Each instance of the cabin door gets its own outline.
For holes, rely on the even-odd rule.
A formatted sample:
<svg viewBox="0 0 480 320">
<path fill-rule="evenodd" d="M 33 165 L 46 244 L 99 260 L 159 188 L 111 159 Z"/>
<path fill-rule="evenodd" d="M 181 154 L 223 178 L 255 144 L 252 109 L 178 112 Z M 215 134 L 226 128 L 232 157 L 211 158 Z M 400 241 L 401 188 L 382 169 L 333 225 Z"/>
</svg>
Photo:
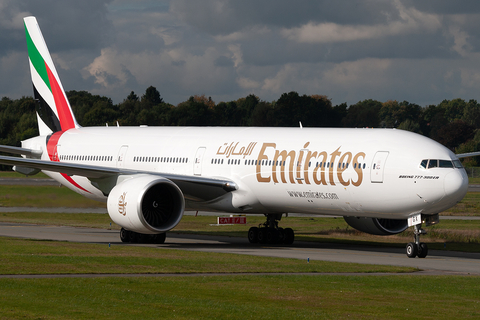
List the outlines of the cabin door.
<svg viewBox="0 0 480 320">
<path fill-rule="evenodd" d="M 194 161 L 194 175 L 196 175 L 200 176 L 202 173 L 202 167 L 203 157 L 206 150 L 206 148 L 205 147 L 201 147 L 197 149 L 196 155 Z"/>
<path fill-rule="evenodd" d="M 125 145 L 120 148 L 117 158 L 117 167 L 120 168 L 124 167 L 126 154 L 128 149 L 128 146 Z"/>
<path fill-rule="evenodd" d="M 371 182 L 374 183 L 383 183 L 384 177 L 384 173 L 385 165 L 389 152 L 385 151 L 378 151 L 375 155 L 372 163 L 371 170 Z"/>
</svg>

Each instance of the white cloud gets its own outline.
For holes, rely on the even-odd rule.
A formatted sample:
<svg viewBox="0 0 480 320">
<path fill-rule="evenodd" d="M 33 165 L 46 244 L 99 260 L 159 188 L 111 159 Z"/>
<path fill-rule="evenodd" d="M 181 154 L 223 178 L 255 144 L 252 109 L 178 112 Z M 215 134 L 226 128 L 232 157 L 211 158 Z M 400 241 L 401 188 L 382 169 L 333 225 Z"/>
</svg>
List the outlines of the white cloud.
<svg viewBox="0 0 480 320">
<path fill-rule="evenodd" d="M 441 20 L 437 15 L 420 12 L 414 8 L 405 8 L 400 1 L 395 1 L 396 6 L 401 20 L 391 21 L 387 24 L 369 25 L 342 25 L 331 22 L 326 22 L 320 23 L 310 22 L 302 26 L 288 29 L 284 28 L 281 32 L 284 37 L 292 41 L 308 43 L 321 43 L 344 42 L 359 40 L 379 39 L 391 36 L 402 35 L 420 32 L 433 32 L 441 27 Z"/>
</svg>

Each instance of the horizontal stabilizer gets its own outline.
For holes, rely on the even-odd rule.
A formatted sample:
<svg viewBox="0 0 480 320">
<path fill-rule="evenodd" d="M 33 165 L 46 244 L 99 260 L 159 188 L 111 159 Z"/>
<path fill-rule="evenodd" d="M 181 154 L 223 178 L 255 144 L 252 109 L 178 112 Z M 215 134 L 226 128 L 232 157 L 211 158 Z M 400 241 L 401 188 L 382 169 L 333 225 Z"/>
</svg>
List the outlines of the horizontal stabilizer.
<svg viewBox="0 0 480 320">
<path fill-rule="evenodd" d="M 40 158 L 43 152 L 44 151 L 24 148 L 18 147 L 8 146 L 4 145 L 0 145 L 0 152 L 4 152 L 7 153 L 24 155 L 30 157 L 36 158 Z"/>
</svg>

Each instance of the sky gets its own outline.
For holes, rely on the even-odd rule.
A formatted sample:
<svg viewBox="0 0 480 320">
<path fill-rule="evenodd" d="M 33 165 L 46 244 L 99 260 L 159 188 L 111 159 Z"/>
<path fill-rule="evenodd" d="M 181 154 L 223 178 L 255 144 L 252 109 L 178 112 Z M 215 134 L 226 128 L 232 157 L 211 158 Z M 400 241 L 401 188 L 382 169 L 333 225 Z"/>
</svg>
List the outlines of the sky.
<svg viewBox="0 0 480 320">
<path fill-rule="evenodd" d="M 18 98 L 33 95 L 22 17 L 33 15 L 37 18 L 65 90 L 85 90 L 91 93 L 109 97 L 116 103 L 122 102 L 132 90 L 140 97 L 149 86 L 157 87 L 164 101 L 175 105 L 196 94 L 211 97 L 216 103 L 236 100 L 253 93 L 264 101 L 278 100 L 282 93 L 295 91 L 302 95 L 326 95 L 334 105 L 346 102 L 348 106 L 364 99 L 408 101 L 424 106 L 455 98 L 480 100 L 480 1 L 474 0 L 366 0 L 362 1 L 316 0 L 135 0 L 0 0 L 0 97 Z"/>
</svg>

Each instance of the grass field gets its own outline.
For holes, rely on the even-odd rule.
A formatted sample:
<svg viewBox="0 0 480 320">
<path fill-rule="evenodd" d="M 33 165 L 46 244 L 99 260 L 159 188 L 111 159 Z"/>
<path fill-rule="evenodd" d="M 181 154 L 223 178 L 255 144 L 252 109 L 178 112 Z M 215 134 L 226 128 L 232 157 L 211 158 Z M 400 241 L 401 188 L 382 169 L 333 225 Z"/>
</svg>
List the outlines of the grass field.
<svg viewBox="0 0 480 320">
<path fill-rule="evenodd" d="M 468 277 L 371 276 L 272 276 L 250 276 L 165 277 L 157 278 L 131 277 L 127 278 L 61 279 L 0 279 L 0 317 L 4 319 L 204 319 L 400 319 L 478 319 L 480 315 L 480 287 L 474 284 L 480 278 Z"/>
<path fill-rule="evenodd" d="M 208 253 L 130 246 L 116 246 L 0 238 L 0 274 L 43 274 L 124 273 L 179 274 L 178 276 L 122 277 L 20 279 L 0 278 L 0 319 L 123 319 L 128 318 L 155 319 L 342 319 L 349 318 L 360 319 L 448 319 L 454 317 L 465 319 L 474 319 L 480 317 L 480 277 L 400 275 L 415 269 L 409 268 L 353 264 L 260 257 L 229 254 Z M 373 272 L 396 272 L 398 275 L 368 275 Z M 360 272 L 366 275 L 341 275 L 342 272 Z M 286 272 L 281 275 L 264 275 L 273 272 Z M 318 275 L 301 275 L 300 272 L 312 272 Z M 208 275 L 223 272 L 234 273 L 227 275 Z M 322 275 L 323 272 L 333 272 L 339 275 Z M 193 272 L 205 274 L 188 276 Z M 234 275 L 240 272 L 252 275 Z"/>
</svg>

